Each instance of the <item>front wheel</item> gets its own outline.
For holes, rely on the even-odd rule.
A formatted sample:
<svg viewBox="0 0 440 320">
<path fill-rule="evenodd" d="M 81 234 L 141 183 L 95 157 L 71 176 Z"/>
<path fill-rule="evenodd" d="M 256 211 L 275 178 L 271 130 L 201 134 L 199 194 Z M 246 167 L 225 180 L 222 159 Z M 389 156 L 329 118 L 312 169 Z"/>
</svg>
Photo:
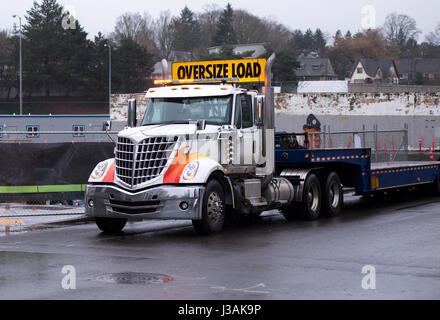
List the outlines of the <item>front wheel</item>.
<svg viewBox="0 0 440 320">
<path fill-rule="evenodd" d="M 105 233 L 108 234 L 115 234 L 121 232 L 122 230 L 125 226 L 127 222 L 127 219 L 109 218 L 95 218 L 95 222 L 99 229 Z"/>
<path fill-rule="evenodd" d="M 193 225 L 196 231 L 201 235 L 209 235 L 219 233 L 223 230 L 225 221 L 225 209 L 224 192 L 222 187 L 217 180 L 210 180 L 207 185 L 205 192 L 203 196 L 202 207 L 202 220 L 193 220 Z"/>
</svg>

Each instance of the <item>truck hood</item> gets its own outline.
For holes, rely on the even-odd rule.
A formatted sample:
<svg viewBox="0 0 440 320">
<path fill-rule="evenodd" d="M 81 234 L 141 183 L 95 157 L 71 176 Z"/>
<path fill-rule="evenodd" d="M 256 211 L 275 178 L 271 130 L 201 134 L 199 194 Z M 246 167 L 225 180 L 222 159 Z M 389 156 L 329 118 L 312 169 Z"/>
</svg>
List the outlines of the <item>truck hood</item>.
<svg viewBox="0 0 440 320">
<path fill-rule="evenodd" d="M 201 134 L 213 134 L 218 132 L 220 126 L 210 125 L 206 126 L 205 130 L 201 131 L 197 131 L 197 126 L 194 124 L 169 124 L 165 125 L 155 125 L 131 128 L 127 128 L 120 132 L 118 136 L 129 138 L 133 140 L 140 141 L 148 137 L 161 136 L 182 136 L 187 134 L 192 135 L 196 133 Z"/>
</svg>

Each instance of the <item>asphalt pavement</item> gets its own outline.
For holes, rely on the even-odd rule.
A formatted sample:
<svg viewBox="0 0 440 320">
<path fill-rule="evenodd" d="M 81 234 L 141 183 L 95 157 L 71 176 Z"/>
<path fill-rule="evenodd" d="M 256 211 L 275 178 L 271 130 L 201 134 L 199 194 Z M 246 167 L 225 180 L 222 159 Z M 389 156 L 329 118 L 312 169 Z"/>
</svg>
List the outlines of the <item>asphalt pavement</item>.
<svg viewBox="0 0 440 320">
<path fill-rule="evenodd" d="M 347 196 L 343 215 L 332 219 L 323 218 L 313 222 L 296 221 L 289 223 L 276 211 L 267 212 L 260 219 L 249 219 L 227 229 L 221 234 L 209 237 L 199 237 L 188 221 L 149 221 L 130 223 L 121 235 L 103 235 L 93 223 L 81 220 L 40 223 L 37 227 L 9 233 L 0 232 L 0 299 L 218 299 L 222 300 L 257 299 L 440 299 L 440 198 L 430 197 L 421 192 L 397 194 L 378 199 L 369 199 Z"/>
</svg>

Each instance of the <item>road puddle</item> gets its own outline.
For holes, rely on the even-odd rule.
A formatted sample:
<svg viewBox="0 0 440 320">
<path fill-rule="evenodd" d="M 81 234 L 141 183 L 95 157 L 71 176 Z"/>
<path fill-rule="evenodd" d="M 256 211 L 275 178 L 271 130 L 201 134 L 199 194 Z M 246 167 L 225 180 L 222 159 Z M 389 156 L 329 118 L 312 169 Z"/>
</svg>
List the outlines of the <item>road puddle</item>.
<svg viewBox="0 0 440 320">
<path fill-rule="evenodd" d="M 103 275 L 96 277 L 96 280 L 103 282 L 117 284 L 143 285 L 150 284 L 157 284 L 166 283 L 174 281 L 174 278 L 167 275 L 161 274 L 149 273 L 127 272 L 121 273 L 114 273 Z"/>
</svg>

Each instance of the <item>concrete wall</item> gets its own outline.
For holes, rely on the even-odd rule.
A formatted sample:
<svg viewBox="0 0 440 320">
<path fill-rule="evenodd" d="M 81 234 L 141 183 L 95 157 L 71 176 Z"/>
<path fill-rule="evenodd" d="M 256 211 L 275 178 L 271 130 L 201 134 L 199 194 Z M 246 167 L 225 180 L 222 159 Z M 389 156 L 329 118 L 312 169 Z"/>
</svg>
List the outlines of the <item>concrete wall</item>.
<svg viewBox="0 0 440 320">
<path fill-rule="evenodd" d="M 378 83 L 376 84 L 349 84 L 349 92 L 352 93 L 440 93 L 440 86 L 416 85 L 404 85 L 382 84 Z"/>
<path fill-rule="evenodd" d="M 137 117 L 138 119 L 142 118 L 146 108 L 147 104 L 147 100 L 144 93 L 138 93 L 136 94 L 112 94 L 111 99 L 111 120 L 119 122 L 122 121 L 126 122 L 127 118 L 128 102 L 131 99 L 136 99 L 137 107 Z"/>
<path fill-rule="evenodd" d="M 440 144 L 440 94 L 434 93 L 367 94 L 363 94 L 284 94 L 276 95 L 275 101 L 277 130 L 282 131 L 301 132 L 309 114 L 314 114 L 322 124 L 322 131 L 324 126 L 332 131 L 353 131 L 362 130 L 363 126 L 368 130 L 373 130 L 374 125 L 378 126 L 379 130 L 392 130 L 403 129 L 407 123 L 409 131 L 408 136 L 410 149 L 419 149 L 419 138 L 423 136 L 423 146 L 426 148 L 432 145 L 433 136 L 435 137 L 437 148 Z"/>
<path fill-rule="evenodd" d="M 435 137 L 437 149 L 440 145 L 440 93 L 387 93 L 383 94 L 369 93 L 348 93 L 344 94 L 275 94 L 276 120 L 276 131 L 301 132 L 309 114 L 314 114 L 321 123 L 323 129 L 334 131 L 361 131 L 364 125 L 367 130 L 373 130 L 374 125 L 378 126 L 379 130 L 402 130 L 408 124 L 409 132 L 408 136 L 410 149 L 419 149 L 419 138 L 423 136 L 423 147 L 427 148 L 432 145 L 433 136 Z M 132 95 L 112 95 L 112 113 L 111 118 L 115 121 L 113 129 L 122 128 L 126 120 L 126 112 L 129 98 L 136 98 L 138 106 L 138 118 L 140 119 L 145 110 L 147 101 L 142 93 Z M 384 134 L 382 142 L 391 139 L 390 135 Z M 395 143 L 401 138 L 396 136 Z"/>
</svg>

